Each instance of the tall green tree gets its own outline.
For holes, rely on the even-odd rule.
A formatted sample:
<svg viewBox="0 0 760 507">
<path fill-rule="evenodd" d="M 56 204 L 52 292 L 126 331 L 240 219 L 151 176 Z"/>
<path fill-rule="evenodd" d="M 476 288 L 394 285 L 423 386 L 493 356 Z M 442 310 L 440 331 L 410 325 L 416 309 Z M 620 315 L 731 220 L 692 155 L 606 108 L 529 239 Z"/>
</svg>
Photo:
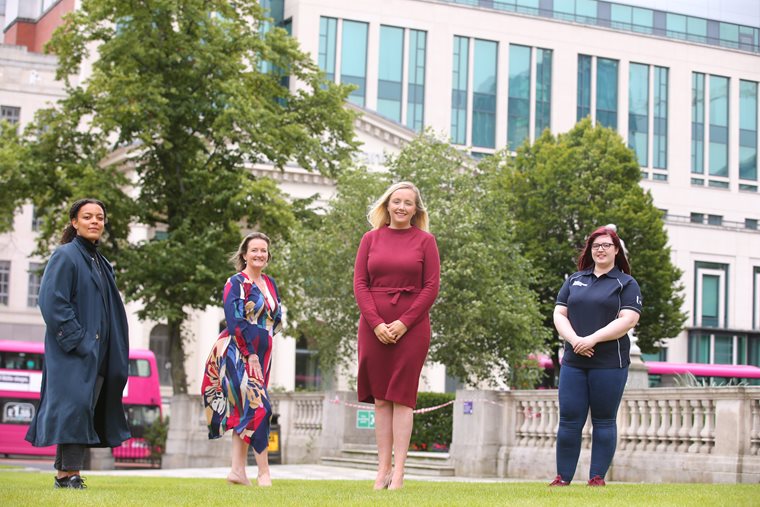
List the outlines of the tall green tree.
<svg viewBox="0 0 760 507">
<path fill-rule="evenodd" d="M 21 142 L 31 154 L 24 176 L 34 184 L 29 196 L 37 206 L 50 212 L 39 250 L 44 254 L 64 218 L 62 211 L 69 200 L 86 195 L 101 197 L 109 207 L 109 238 L 106 242 L 119 272 L 119 283 L 128 299 L 143 302 L 139 317 L 168 322 L 174 392 L 186 392 L 183 325 L 190 311 L 220 302 L 221 286 L 231 270 L 225 257 L 238 246 L 242 227 L 257 227 L 276 238 L 286 236 L 295 222 L 293 210 L 271 179 L 253 177 L 250 166 L 265 162 L 280 168 L 289 162 L 333 176 L 355 148 L 351 114 L 342 107 L 349 89 L 328 84 L 314 63 L 281 28 L 265 29 L 267 17 L 256 0 L 194 0 L 84 0 L 53 38 L 48 48 L 59 57 L 58 77 L 66 83 L 67 97 L 54 108 L 41 112 Z M 160 240 L 126 241 L 129 223 L 138 222 L 161 232 Z M 287 75 L 296 83 L 292 92 L 286 81 Z"/>
<path fill-rule="evenodd" d="M 352 285 L 353 263 L 360 238 L 369 228 L 366 216 L 368 207 L 392 181 L 411 180 L 420 188 L 430 215 L 432 233 L 436 235 L 441 261 L 441 289 L 431 314 L 432 334 L 430 358 L 446 365 L 448 373 L 468 383 L 505 381 L 514 384 L 531 371 L 523 366 L 527 356 L 541 347 L 546 337 L 535 296 L 528 288 L 533 273 L 518 249 L 505 201 L 491 198 L 487 191 L 497 173 L 487 167 L 480 169 L 447 143 L 425 132 L 388 161 L 388 174 L 379 175 L 360 170 L 348 173 L 338 180 L 338 192 L 320 226 L 311 231 L 304 231 L 290 252 L 289 269 L 299 274 L 302 301 L 290 308 L 290 316 L 306 334 L 317 339 L 323 367 L 354 359 L 359 314 L 353 296 Z"/>
<path fill-rule="evenodd" d="M 547 329 L 554 330 L 551 317 L 557 293 L 565 277 L 577 270 L 576 261 L 587 235 L 599 226 L 614 223 L 628 250 L 632 273 L 640 285 L 643 299 L 643 312 L 636 331 L 641 349 L 645 352 L 654 352 L 662 339 L 674 336 L 680 332 L 685 316 L 681 310 L 683 301 L 680 271 L 671 261 L 668 239 L 660 211 L 654 206 L 651 195 L 639 185 L 640 169 L 633 153 L 614 130 L 592 125 L 589 119 L 584 119 L 568 132 L 554 137 L 547 130 L 532 146 L 526 145 L 519 148 L 514 159 L 504 154 L 493 162 L 503 168 L 494 191 L 507 199 L 515 215 L 517 236 L 534 268 L 536 276 L 532 287 L 539 296 Z M 558 344 L 555 331 L 552 347 Z"/>
</svg>

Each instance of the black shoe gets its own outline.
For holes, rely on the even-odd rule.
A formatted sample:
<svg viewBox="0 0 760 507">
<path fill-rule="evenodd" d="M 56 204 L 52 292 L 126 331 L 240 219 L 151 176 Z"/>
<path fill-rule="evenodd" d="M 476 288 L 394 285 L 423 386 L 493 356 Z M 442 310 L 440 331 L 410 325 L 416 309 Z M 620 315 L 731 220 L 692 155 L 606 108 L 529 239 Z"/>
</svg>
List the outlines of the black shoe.
<svg viewBox="0 0 760 507">
<path fill-rule="evenodd" d="M 85 479 L 79 475 L 72 475 L 60 479 L 56 477 L 54 483 L 54 488 L 82 489 L 86 489 L 87 487 L 84 483 Z"/>
</svg>

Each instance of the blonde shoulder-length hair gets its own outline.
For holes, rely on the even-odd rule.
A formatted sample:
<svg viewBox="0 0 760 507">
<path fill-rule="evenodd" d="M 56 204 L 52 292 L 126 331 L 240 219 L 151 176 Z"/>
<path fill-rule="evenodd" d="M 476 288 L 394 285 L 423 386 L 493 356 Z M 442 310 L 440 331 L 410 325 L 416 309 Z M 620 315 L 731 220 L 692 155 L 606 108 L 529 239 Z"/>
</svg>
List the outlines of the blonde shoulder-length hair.
<svg viewBox="0 0 760 507">
<path fill-rule="evenodd" d="M 411 225 L 427 232 L 429 228 L 429 218 L 419 190 L 413 183 L 405 181 L 392 184 L 383 194 L 383 195 L 370 206 L 367 218 L 374 229 L 378 229 L 384 226 L 390 224 L 390 216 L 387 208 L 392 194 L 398 190 L 403 189 L 411 189 L 415 194 L 416 211 L 411 220 Z"/>
</svg>

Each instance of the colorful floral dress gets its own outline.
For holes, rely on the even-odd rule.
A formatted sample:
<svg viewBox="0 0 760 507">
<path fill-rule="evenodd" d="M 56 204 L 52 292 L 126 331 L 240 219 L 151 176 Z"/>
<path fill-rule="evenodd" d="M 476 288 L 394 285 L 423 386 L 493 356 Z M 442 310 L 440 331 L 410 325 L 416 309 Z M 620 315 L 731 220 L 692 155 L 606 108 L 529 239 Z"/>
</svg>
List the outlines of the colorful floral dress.
<svg viewBox="0 0 760 507">
<path fill-rule="evenodd" d="M 208 425 L 210 439 L 220 438 L 227 430 L 232 429 L 258 453 L 264 451 L 268 444 L 270 418 L 272 411 L 267 391 L 271 365 L 272 338 L 281 330 L 281 316 L 280 299 L 274 279 L 262 274 L 267 290 L 263 293 L 242 271 L 229 278 L 224 288 L 224 309 L 227 328 L 221 332 L 206 361 L 204 378 L 202 384 L 202 394 Z M 247 358 L 251 353 L 258 354 L 264 382 L 254 376 L 253 369 L 248 366 Z"/>
</svg>

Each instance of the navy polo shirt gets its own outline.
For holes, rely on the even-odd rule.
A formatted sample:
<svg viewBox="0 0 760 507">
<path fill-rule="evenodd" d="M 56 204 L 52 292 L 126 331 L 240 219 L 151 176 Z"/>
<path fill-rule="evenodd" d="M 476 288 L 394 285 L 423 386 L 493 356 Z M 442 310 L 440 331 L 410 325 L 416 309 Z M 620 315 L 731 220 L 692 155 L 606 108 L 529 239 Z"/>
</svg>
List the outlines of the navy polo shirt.
<svg viewBox="0 0 760 507">
<path fill-rule="evenodd" d="M 642 313 L 642 299 L 639 285 L 633 277 L 620 271 L 619 267 L 614 267 L 609 273 L 596 277 L 593 266 L 586 270 L 578 272 L 567 278 L 557 296 L 556 305 L 566 306 L 569 321 L 578 336 L 585 337 L 604 327 L 616 318 L 621 310 L 627 309 Z M 565 341 L 562 364 L 583 368 L 623 368 L 630 364 L 630 339 L 626 334 L 617 339 L 598 343 L 594 347 L 594 354 L 591 358 L 575 354 L 571 345 Z"/>
</svg>

